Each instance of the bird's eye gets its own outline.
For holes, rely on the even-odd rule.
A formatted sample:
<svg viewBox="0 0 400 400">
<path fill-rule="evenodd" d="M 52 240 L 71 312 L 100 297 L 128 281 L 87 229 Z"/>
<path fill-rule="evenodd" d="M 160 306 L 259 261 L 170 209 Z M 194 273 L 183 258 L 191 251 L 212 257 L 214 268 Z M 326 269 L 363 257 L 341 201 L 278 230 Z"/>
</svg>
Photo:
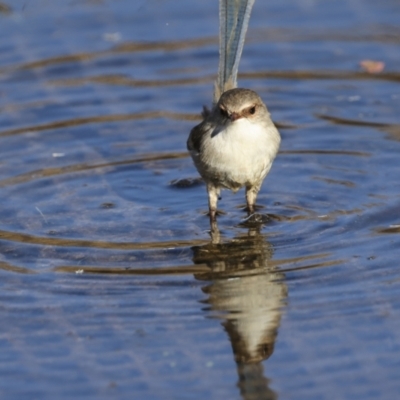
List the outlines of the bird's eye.
<svg viewBox="0 0 400 400">
<path fill-rule="evenodd" d="M 253 113 L 254 115 L 256 111 L 256 107 L 254 106 L 249 109 L 249 114 L 253 115 Z"/>
</svg>

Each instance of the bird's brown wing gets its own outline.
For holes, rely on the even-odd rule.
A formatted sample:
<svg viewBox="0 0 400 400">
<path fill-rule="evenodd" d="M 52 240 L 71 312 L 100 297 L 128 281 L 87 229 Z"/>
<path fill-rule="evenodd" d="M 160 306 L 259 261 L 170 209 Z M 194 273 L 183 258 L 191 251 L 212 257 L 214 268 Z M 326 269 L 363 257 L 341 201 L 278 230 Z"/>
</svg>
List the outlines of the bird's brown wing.
<svg viewBox="0 0 400 400">
<path fill-rule="evenodd" d="M 195 151 L 199 153 L 201 150 L 201 146 L 203 138 L 207 131 L 207 125 L 205 121 L 202 121 L 202 122 L 193 128 L 192 129 L 189 135 L 187 142 L 187 149 L 190 151 Z"/>
</svg>

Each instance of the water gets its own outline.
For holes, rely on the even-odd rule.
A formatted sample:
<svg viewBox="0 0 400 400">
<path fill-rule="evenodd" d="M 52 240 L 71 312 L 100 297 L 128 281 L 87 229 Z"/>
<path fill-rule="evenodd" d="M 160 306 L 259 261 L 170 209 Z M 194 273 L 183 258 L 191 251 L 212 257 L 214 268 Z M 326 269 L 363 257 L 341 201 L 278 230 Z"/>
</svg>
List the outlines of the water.
<svg viewBox="0 0 400 400">
<path fill-rule="evenodd" d="M 205 190 L 184 147 L 189 130 L 197 123 L 202 104 L 210 104 L 218 60 L 218 9 L 212 0 L 195 3 L 159 1 L 16 1 L 1 2 L 0 15 L 0 266 L 1 272 L 0 395 L 8 399 L 58 398 L 237 399 L 394 399 L 399 393 L 400 318 L 399 219 L 400 134 L 399 5 L 394 1 L 258 1 L 255 6 L 241 65 L 240 85 L 260 92 L 283 136 L 280 152 L 257 200 L 269 221 L 262 226 L 243 223 L 244 193 L 224 193 L 219 206 L 226 214 L 219 217 L 220 243 L 210 243 Z M 385 62 L 385 71 L 375 76 L 361 71 L 358 63 L 366 58 Z"/>
</svg>

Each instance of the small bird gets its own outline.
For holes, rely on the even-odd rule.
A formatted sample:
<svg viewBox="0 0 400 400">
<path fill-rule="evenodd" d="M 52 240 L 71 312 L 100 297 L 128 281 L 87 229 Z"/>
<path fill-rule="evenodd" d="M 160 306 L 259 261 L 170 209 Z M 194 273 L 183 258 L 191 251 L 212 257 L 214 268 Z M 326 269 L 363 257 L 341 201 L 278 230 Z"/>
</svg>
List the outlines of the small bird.
<svg viewBox="0 0 400 400">
<path fill-rule="evenodd" d="M 211 111 L 204 107 L 203 114 L 203 121 L 191 130 L 187 143 L 187 147 L 198 171 L 206 183 L 208 194 L 210 220 L 211 224 L 216 223 L 217 204 L 220 194 L 220 190 L 224 188 L 237 192 L 242 187 L 246 188 L 247 209 L 250 215 L 254 213 L 256 198 L 264 179 L 269 172 L 280 145 L 280 136 L 263 101 L 257 93 L 249 89 L 237 88 L 236 78 L 240 59 L 251 10 L 254 1 L 238 0 L 220 0 L 220 62 L 218 78 L 215 86 L 214 97 L 214 104 Z"/>
</svg>

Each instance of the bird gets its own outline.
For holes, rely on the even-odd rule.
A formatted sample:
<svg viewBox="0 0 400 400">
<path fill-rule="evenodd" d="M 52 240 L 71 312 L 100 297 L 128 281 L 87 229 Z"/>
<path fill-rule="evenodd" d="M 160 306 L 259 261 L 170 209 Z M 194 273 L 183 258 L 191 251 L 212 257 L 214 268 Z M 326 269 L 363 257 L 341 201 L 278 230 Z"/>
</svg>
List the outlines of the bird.
<svg viewBox="0 0 400 400">
<path fill-rule="evenodd" d="M 235 192 L 245 186 L 247 209 L 249 216 L 254 214 L 257 195 L 266 176 L 270 170 L 273 162 L 278 152 L 281 140 L 279 132 L 271 119 L 268 109 L 259 95 L 253 90 L 237 87 L 237 80 L 238 68 L 251 12 L 255 0 L 220 0 L 219 8 L 220 24 L 220 42 L 219 49 L 220 57 L 217 81 L 214 86 L 214 96 L 211 111 L 204 106 L 202 114 L 203 121 L 192 129 L 187 140 L 187 148 L 200 175 L 206 183 L 210 221 L 211 225 L 216 224 L 217 206 L 220 195 L 221 189 L 228 189 Z"/>
</svg>

